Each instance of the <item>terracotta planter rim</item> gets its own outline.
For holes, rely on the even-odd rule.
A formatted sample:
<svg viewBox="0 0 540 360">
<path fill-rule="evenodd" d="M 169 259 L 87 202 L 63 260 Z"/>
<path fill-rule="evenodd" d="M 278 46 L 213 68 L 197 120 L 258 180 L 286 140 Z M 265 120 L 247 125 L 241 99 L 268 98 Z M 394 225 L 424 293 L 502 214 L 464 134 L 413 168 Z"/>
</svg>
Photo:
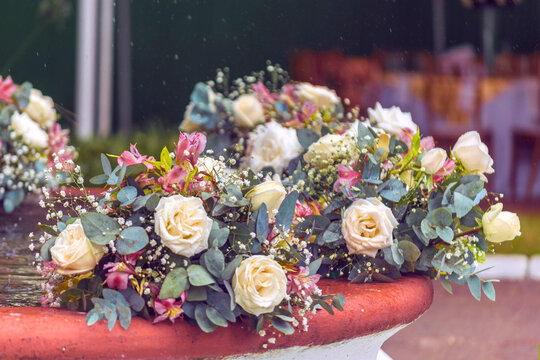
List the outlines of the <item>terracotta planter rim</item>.
<svg viewBox="0 0 540 360">
<path fill-rule="evenodd" d="M 155 325 L 140 318 L 134 318 L 128 330 L 124 330 L 117 324 L 111 333 L 103 320 L 89 328 L 84 321 L 84 314 L 61 309 L 37 308 L 0 308 L 0 353 L 7 358 L 110 358 L 158 358 L 167 359 L 216 358 L 300 346 L 325 345 L 373 334 L 412 322 L 428 309 L 433 299 L 433 287 L 430 278 L 411 274 L 391 283 L 352 284 L 345 280 L 323 280 L 319 283 L 324 293 L 343 293 L 347 301 L 343 312 L 338 312 L 333 316 L 321 310 L 310 319 L 308 333 L 297 329 L 293 335 L 287 336 L 267 327 L 265 338 L 254 333 L 248 321 L 232 324 L 227 328 L 219 328 L 212 333 L 206 334 L 186 321 L 178 320 L 175 324 L 163 323 Z M 269 343 L 267 338 L 275 338 L 275 344 Z"/>
</svg>

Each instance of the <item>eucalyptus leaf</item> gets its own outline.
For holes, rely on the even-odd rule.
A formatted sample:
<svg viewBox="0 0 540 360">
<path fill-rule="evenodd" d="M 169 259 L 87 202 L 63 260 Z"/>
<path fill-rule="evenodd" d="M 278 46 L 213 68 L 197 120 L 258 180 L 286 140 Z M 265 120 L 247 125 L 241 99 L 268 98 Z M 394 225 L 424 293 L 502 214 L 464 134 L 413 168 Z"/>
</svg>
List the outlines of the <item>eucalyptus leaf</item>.
<svg viewBox="0 0 540 360">
<path fill-rule="evenodd" d="M 205 268 L 200 265 L 191 264 L 187 269 L 188 278 L 191 285 L 197 286 L 201 286 L 213 284 L 215 281 Z"/>
<path fill-rule="evenodd" d="M 276 218 L 276 226 L 283 228 L 285 230 L 289 230 L 291 226 L 295 211 L 296 207 L 296 203 L 298 196 L 298 191 L 295 190 L 288 194 L 283 201 L 280 206 L 277 213 Z"/>
<path fill-rule="evenodd" d="M 215 330 L 217 326 L 212 322 L 208 319 L 208 317 L 206 313 L 208 306 L 201 303 L 200 303 L 196 305 L 194 315 L 195 313 L 195 318 L 197 323 L 201 330 L 207 333 L 209 333 Z"/>
<path fill-rule="evenodd" d="M 149 240 L 148 236 L 146 232 L 142 227 L 137 226 L 133 226 L 123 230 L 120 234 L 116 242 L 116 247 L 119 254 L 124 255 L 132 254 L 144 248 L 148 244 Z"/>
<path fill-rule="evenodd" d="M 94 243 L 98 245 L 105 245 L 116 239 L 116 237 L 120 232 L 120 228 L 118 224 L 114 219 L 102 214 L 94 212 L 86 212 L 80 216 L 85 235 Z"/>
<path fill-rule="evenodd" d="M 189 283 L 187 279 L 187 272 L 185 268 L 176 268 L 169 272 L 169 273 L 166 277 L 161 288 L 159 296 L 160 299 L 174 298 L 178 298 L 185 291 L 189 289 Z"/>
<path fill-rule="evenodd" d="M 471 293 L 475 299 L 480 300 L 482 291 L 481 290 L 481 281 L 477 276 L 473 275 L 468 278 L 467 281 L 468 286 Z"/>
</svg>

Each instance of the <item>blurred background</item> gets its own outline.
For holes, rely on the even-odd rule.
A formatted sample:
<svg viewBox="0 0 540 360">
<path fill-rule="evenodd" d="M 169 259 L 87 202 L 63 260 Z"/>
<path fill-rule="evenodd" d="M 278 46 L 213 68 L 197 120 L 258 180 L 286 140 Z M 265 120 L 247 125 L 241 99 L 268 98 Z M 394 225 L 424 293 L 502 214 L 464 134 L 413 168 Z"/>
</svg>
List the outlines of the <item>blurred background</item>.
<svg viewBox="0 0 540 360">
<path fill-rule="evenodd" d="M 463 131 L 474 129 L 479 131 L 495 161 L 496 172 L 488 178 L 490 191 L 504 192 L 507 207 L 520 213 L 523 237 L 497 250 L 526 257 L 540 253 L 540 209 L 537 204 L 540 192 L 540 0 L 334 0 L 330 1 L 286 0 L 260 1 L 238 0 L 2 0 L 0 4 L 1 20 L 0 76 L 11 75 L 16 83 L 29 81 L 55 100 L 64 126 L 71 127 L 74 146 L 79 147 L 81 164 L 87 179 L 99 172 L 98 153 L 105 152 L 117 154 L 135 142 L 143 153 L 158 154 L 163 143 L 174 142 L 195 82 L 213 79 L 218 68 L 228 68 L 232 79 L 266 68 L 268 60 L 289 70 L 292 79 L 332 87 L 343 98 L 360 107 L 363 114 L 378 101 L 385 107 L 396 105 L 410 113 L 425 135 L 433 135 L 440 145 L 449 148 Z M 384 349 L 396 359 L 435 358 L 529 358 L 536 353 L 540 319 L 535 304 L 540 282 L 522 281 L 503 284 L 500 302 L 478 304 L 464 290 L 449 298 L 437 289 L 433 311 L 389 341 Z"/>
</svg>

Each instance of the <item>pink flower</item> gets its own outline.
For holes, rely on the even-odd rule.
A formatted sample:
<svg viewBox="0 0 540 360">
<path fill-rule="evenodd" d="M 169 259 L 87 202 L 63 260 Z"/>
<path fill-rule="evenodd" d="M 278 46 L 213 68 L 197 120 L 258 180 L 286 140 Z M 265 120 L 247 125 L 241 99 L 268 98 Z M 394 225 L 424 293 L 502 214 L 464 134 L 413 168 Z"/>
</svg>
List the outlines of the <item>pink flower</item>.
<svg viewBox="0 0 540 360">
<path fill-rule="evenodd" d="M 106 274 L 106 277 L 107 285 L 110 289 L 119 290 L 123 290 L 127 289 L 128 285 L 129 275 L 131 275 L 127 272 L 119 271 L 114 271 Z"/>
<path fill-rule="evenodd" d="M 287 276 L 288 281 L 287 284 L 287 294 L 295 294 L 304 300 L 307 300 L 307 297 L 312 295 L 316 291 L 318 290 L 318 286 L 316 285 L 319 280 L 321 276 L 320 274 L 309 276 L 309 268 L 300 266 L 296 272 L 289 272 Z"/>
<path fill-rule="evenodd" d="M 73 160 L 73 153 L 68 149 L 67 144 L 69 140 L 69 130 L 61 128 L 60 124 L 56 123 L 49 128 L 48 134 L 49 138 L 48 143 L 49 141 L 50 156 L 48 162 L 48 168 L 55 169 L 54 157 L 58 157 L 62 165 L 62 169 L 69 171 L 73 168 L 74 164 L 69 160 Z"/>
<path fill-rule="evenodd" d="M 193 134 L 180 133 L 178 142 L 176 146 L 176 164 L 182 164 L 186 161 L 190 162 L 194 166 L 195 166 L 200 155 L 204 150 L 206 146 L 207 140 L 205 135 L 201 133 L 191 133 Z"/>
<path fill-rule="evenodd" d="M 12 103 L 12 97 L 16 90 L 16 86 L 13 82 L 11 76 L 8 76 L 4 81 L 0 75 L 0 101 L 3 101 L 7 103 Z"/>
<path fill-rule="evenodd" d="M 352 187 L 361 182 L 362 178 L 361 173 L 353 170 L 349 167 L 342 164 L 338 164 L 337 168 L 338 172 L 338 179 L 334 185 L 334 191 L 339 192 L 342 186 L 345 186 L 346 191 L 349 192 Z"/>
<path fill-rule="evenodd" d="M 295 210 L 295 217 L 298 217 L 303 218 L 309 216 L 313 214 L 313 210 L 307 204 L 303 204 L 299 201 L 297 199 Z"/>
<path fill-rule="evenodd" d="M 149 187 L 155 185 L 155 180 L 152 176 L 151 178 L 147 173 L 140 173 L 135 179 L 135 180 L 139 186 L 143 189 L 147 187 Z"/>
<path fill-rule="evenodd" d="M 178 301 L 174 298 L 162 299 L 157 298 L 154 302 L 154 309 L 159 316 L 154 319 L 153 324 L 158 323 L 167 319 L 168 318 L 173 324 L 175 321 L 175 319 L 182 316 L 184 311 L 183 312 L 182 306 L 186 298 L 186 292 L 183 292 L 180 297 Z"/>
<path fill-rule="evenodd" d="M 434 175 L 433 176 L 433 180 L 435 183 L 439 183 L 447 176 L 451 174 L 454 170 L 456 166 L 455 161 L 450 159 L 447 159 L 442 168 Z"/>
<path fill-rule="evenodd" d="M 420 144 L 420 149 L 424 151 L 428 151 L 434 148 L 435 146 L 434 138 L 432 136 L 428 136 L 421 139 Z M 407 146 L 409 148 L 411 147 L 412 141 L 412 137 L 414 134 L 412 131 L 408 129 L 404 129 L 404 130 L 401 134 L 400 140 L 404 142 Z"/>
<path fill-rule="evenodd" d="M 130 151 L 124 151 L 117 160 L 119 165 L 122 166 L 125 162 L 127 166 L 138 164 L 145 164 L 146 167 L 151 170 L 154 168 L 152 164 L 146 163 L 147 157 L 149 161 L 151 159 L 146 156 L 141 155 L 135 145 L 130 144 Z"/>
<path fill-rule="evenodd" d="M 162 186 L 163 190 L 164 190 L 170 193 L 174 192 L 175 190 L 179 190 L 183 189 L 187 175 L 188 175 L 187 171 L 180 166 L 176 165 L 168 172 L 163 176 L 158 179 L 158 183 Z"/>
<path fill-rule="evenodd" d="M 256 82 L 258 83 L 252 85 L 253 90 L 259 100 L 262 104 L 267 104 L 272 103 L 274 102 L 274 98 L 270 92 L 262 82 Z"/>
</svg>

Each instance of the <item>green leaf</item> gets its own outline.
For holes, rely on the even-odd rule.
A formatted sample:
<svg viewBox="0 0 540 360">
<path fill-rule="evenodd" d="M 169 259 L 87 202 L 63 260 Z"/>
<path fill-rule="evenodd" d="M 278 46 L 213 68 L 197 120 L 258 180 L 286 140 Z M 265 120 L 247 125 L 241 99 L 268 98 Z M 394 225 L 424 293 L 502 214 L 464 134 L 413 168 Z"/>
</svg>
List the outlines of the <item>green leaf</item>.
<svg viewBox="0 0 540 360">
<path fill-rule="evenodd" d="M 209 320 L 217 326 L 225 327 L 229 326 L 227 321 L 223 315 L 221 315 L 219 311 L 212 307 L 207 307 L 206 311 L 206 315 Z"/>
<path fill-rule="evenodd" d="M 118 175 L 118 178 L 116 184 L 117 187 L 120 187 L 125 177 L 125 175 L 127 170 L 127 166 L 125 162 L 122 166 Z"/>
<path fill-rule="evenodd" d="M 226 242 L 228 238 L 230 230 L 226 227 L 222 228 L 219 227 L 219 223 L 217 221 L 213 221 L 211 231 L 209 237 L 209 243 L 213 246 L 218 248 L 223 246 Z"/>
<path fill-rule="evenodd" d="M 31 92 L 33 85 L 29 82 L 25 82 L 18 87 L 13 95 L 16 101 L 18 106 L 22 109 L 26 108 L 29 105 Z"/>
<path fill-rule="evenodd" d="M 319 269 L 322 263 L 322 258 L 319 258 L 313 261 L 308 265 L 309 269 L 309 276 L 315 275 Z"/>
<path fill-rule="evenodd" d="M 287 335 L 290 335 L 294 333 L 294 329 L 289 322 L 287 322 L 277 317 L 272 317 L 271 322 L 272 326 L 276 329 Z"/>
<path fill-rule="evenodd" d="M 111 175 L 112 170 L 110 162 L 108 158 L 105 154 L 102 153 L 101 156 L 101 162 L 103 171 L 105 175 Z"/>
<path fill-rule="evenodd" d="M 268 216 L 267 207 L 265 203 L 263 203 L 257 212 L 255 228 L 257 237 L 259 241 L 263 242 L 267 239 L 269 232 L 269 220 Z"/>
<path fill-rule="evenodd" d="M 442 228 L 441 227 L 437 227 L 436 229 L 437 235 L 445 242 L 450 244 L 452 241 L 454 236 L 454 232 L 453 231 L 450 227 L 446 226 Z"/>
<path fill-rule="evenodd" d="M 166 146 L 162 149 L 160 157 L 161 164 L 162 163 L 165 167 L 168 172 L 172 167 L 172 159 L 170 155 L 170 153 Z"/>
<path fill-rule="evenodd" d="M 161 288 L 159 296 L 160 299 L 174 298 L 178 298 L 185 290 L 189 289 L 189 283 L 187 279 L 187 272 L 185 268 L 176 268 L 169 272 L 169 273 L 166 277 Z"/>
<path fill-rule="evenodd" d="M 407 224 L 410 226 L 416 225 L 420 225 L 421 221 L 426 217 L 427 213 L 425 210 L 421 209 L 414 209 L 413 208 L 414 212 L 412 211 L 407 215 L 406 220 Z"/>
<path fill-rule="evenodd" d="M 159 195 L 155 194 L 152 194 L 149 198 L 146 203 L 146 208 L 150 211 L 154 211 L 157 206 L 158 206 L 160 199 Z"/>
<path fill-rule="evenodd" d="M 142 196 L 138 196 L 134 201 L 132 205 L 132 209 L 135 211 L 137 211 L 144 207 L 146 204 L 148 200 L 153 194 L 149 194 Z"/>
<path fill-rule="evenodd" d="M 59 232 L 52 227 L 52 226 L 44 224 L 39 223 L 39 225 L 38 226 L 45 232 L 53 236 L 58 236 L 59 234 Z"/>
<path fill-rule="evenodd" d="M 491 301 L 495 301 L 496 298 L 495 289 L 492 282 L 488 281 L 487 281 L 482 284 L 482 289 L 487 298 L 491 300 Z"/>
<path fill-rule="evenodd" d="M 433 227 L 431 227 L 430 221 L 426 218 L 421 221 L 421 228 L 422 232 L 426 238 L 430 240 L 434 239 L 438 237 L 438 235 L 436 231 Z"/>
<path fill-rule="evenodd" d="M 451 281 L 443 276 L 441 276 L 440 280 L 443 287 L 448 293 L 453 294 L 452 286 L 451 285 Z"/>
<path fill-rule="evenodd" d="M 212 277 L 204 267 L 200 265 L 192 264 L 187 269 L 188 278 L 191 285 L 198 286 L 202 286 L 209 285 L 215 283 L 214 279 Z"/>
<path fill-rule="evenodd" d="M 215 330 L 217 326 L 212 322 L 209 320 L 206 314 L 207 305 L 205 305 L 200 303 L 196 305 L 195 312 L 195 318 L 197 323 L 201 330 L 207 333 L 209 333 Z"/>
<path fill-rule="evenodd" d="M 122 206 L 126 206 L 129 205 L 134 202 L 137 197 L 137 190 L 135 187 L 131 186 L 127 186 L 123 188 L 120 188 L 117 194 L 117 198 L 119 202 L 120 201 Z"/>
<path fill-rule="evenodd" d="M 449 226 L 451 225 L 453 220 L 452 215 L 452 214 L 447 208 L 441 207 L 443 208 L 438 208 L 432 211 L 427 215 L 426 219 L 428 219 L 431 224 L 441 226 Z"/>
<path fill-rule="evenodd" d="M 135 177 L 140 174 L 147 171 L 147 169 L 146 165 L 142 164 L 138 163 L 140 164 L 135 164 L 127 166 L 125 177 Z"/>
<path fill-rule="evenodd" d="M 298 196 L 298 191 L 295 190 L 288 194 L 281 204 L 278 210 L 278 214 L 276 216 L 276 226 L 283 228 L 285 230 L 289 230 L 292 224 L 293 219 L 296 207 L 296 203 Z"/>
<path fill-rule="evenodd" d="M 398 242 L 398 246 L 402 251 L 404 260 L 408 261 L 409 262 L 414 262 L 420 257 L 421 253 L 420 249 L 412 242 L 407 240 L 403 240 Z"/>
<path fill-rule="evenodd" d="M 332 222 L 328 227 L 323 234 L 321 238 L 321 242 L 323 242 L 319 245 L 323 245 L 326 243 L 330 243 L 338 241 L 341 237 L 341 223 L 339 222 Z"/>
<path fill-rule="evenodd" d="M 461 179 L 462 183 L 454 190 L 454 197 L 456 192 L 468 197 L 471 199 L 475 199 L 476 195 L 481 192 L 481 191 L 484 187 L 484 182 L 481 180 L 477 180 L 466 183 L 463 183 L 464 178 Z"/>
<path fill-rule="evenodd" d="M 45 242 L 42 246 L 40 250 L 40 254 L 43 261 L 51 261 L 50 249 L 53 247 L 56 241 L 56 237 L 53 237 Z"/>
<path fill-rule="evenodd" d="M 104 245 L 115 240 L 120 231 L 120 228 L 118 224 L 114 219 L 102 214 L 94 212 L 89 212 L 81 214 L 81 222 L 86 236 L 94 243 L 98 245 Z"/>
<path fill-rule="evenodd" d="M 121 327 L 127 330 L 131 322 L 131 311 L 130 307 L 123 302 L 117 302 L 116 305 L 117 305 L 116 310 L 118 314 L 118 317 Z"/>
<path fill-rule="evenodd" d="M 242 256 L 236 256 L 232 261 L 227 264 L 224 270 L 221 275 L 222 280 L 230 280 L 233 276 L 237 267 L 238 267 L 241 262 L 242 262 L 243 258 Z"/>
<path fill-rule="evenodd" d="M 116 242 L 116 247 L 119 254 L 124 255 L 132 254 L 144 248 L 148 244 L 149 240 L 148 236 L 146 232 L 142 227 L 137 226 L 133 226 L 123 230 L 120 234 Z"/>
<path fill-rule="evenodd" d="M 213 275 L 217 277 L 221 275 L 225 268 L 224 257 L 223 253 L 219 249 L 211 248 L 206 252 L 204 256 L 207 270 Z"/>
<path fill-rule="evenodd" d="M 192 285 L 187 292 L 187 296 L 186 300 L 189 301 L 206 301 L 207 299 L 207 288 L 203 286 L 201 287 L 193 286 Z"/>
<path fill-rule="evenodd" d="M 454 207 L 456 214 L 459 218 L 461 218 L 467 214 L 473 208 L 474 204 L 474 200 L 470 199 L 470 198 L 458 192 L 454 192 Z"/>
<path fill-rule="evenodd" d="M 8 213 L 9 213 L 13 212 L 15 208 L 21 204 L 24 199 L 25 194 L 23 190 L 21 189 L 15 189 L 17 190 L 12 190 L 6 193 L 6 194 L 3 201 L 4 210 Z"/>
<path fill-rule="evenodd" d="M 90 179 L 90 183 L 94 184 L 95 185 L 101 185 L 106 184 L 109 177 L 107 174 L 102 174 L 95 176 Z"/>
<path fill-rule="evenodd" d="M 398 202 L 403 196 L 407 194 L 406 188 L 403 182 L 397 179 L 390 179 L 382 184 L 378 187 L 377 192 L 384 198 L 393 202 Z"/>
<path fill-rule="evenodd" d="M 108 318 L 107 316 L 108 323 L 108 327 L 109 331 L 113 331 L 111 330 L 113 329 L 118 317 L 118 313 L 115 311 L 111 312 L 110 311 Z"/>
<path fill-rule="evenodd" d="M 473 275 L 468 278 L 467 281 L 468 286 L 471 293 L 477 300 L 480 300 L 481 296 L 481 281 L 477 276 Z"/>
<path fill-rule="evenodd" d="M 101 319 L 100 315 L 97 309 L 95 308 L 91 310 L 90 310 L 87 315 L 85 319 L 85 322 L 86 320 L 88 326 L 91 326 Z"/>
<path fill-rule="evenodd" d="M 297 137 L 299 142 L 302 146 L 304 149 L 308 149 L 310 145 L 316 142 L 320 137 L 316 132 L 310 129 L 304 128 L 297 130 Z"/>
<path fill-rule="evenodd" d="M 372 145 L 375 139 L 375 138 L 371 131 L 364 125 L 360 122 L 359 121 L 358 128 L 358 144 L 361 149 Z"/>
</svg>

